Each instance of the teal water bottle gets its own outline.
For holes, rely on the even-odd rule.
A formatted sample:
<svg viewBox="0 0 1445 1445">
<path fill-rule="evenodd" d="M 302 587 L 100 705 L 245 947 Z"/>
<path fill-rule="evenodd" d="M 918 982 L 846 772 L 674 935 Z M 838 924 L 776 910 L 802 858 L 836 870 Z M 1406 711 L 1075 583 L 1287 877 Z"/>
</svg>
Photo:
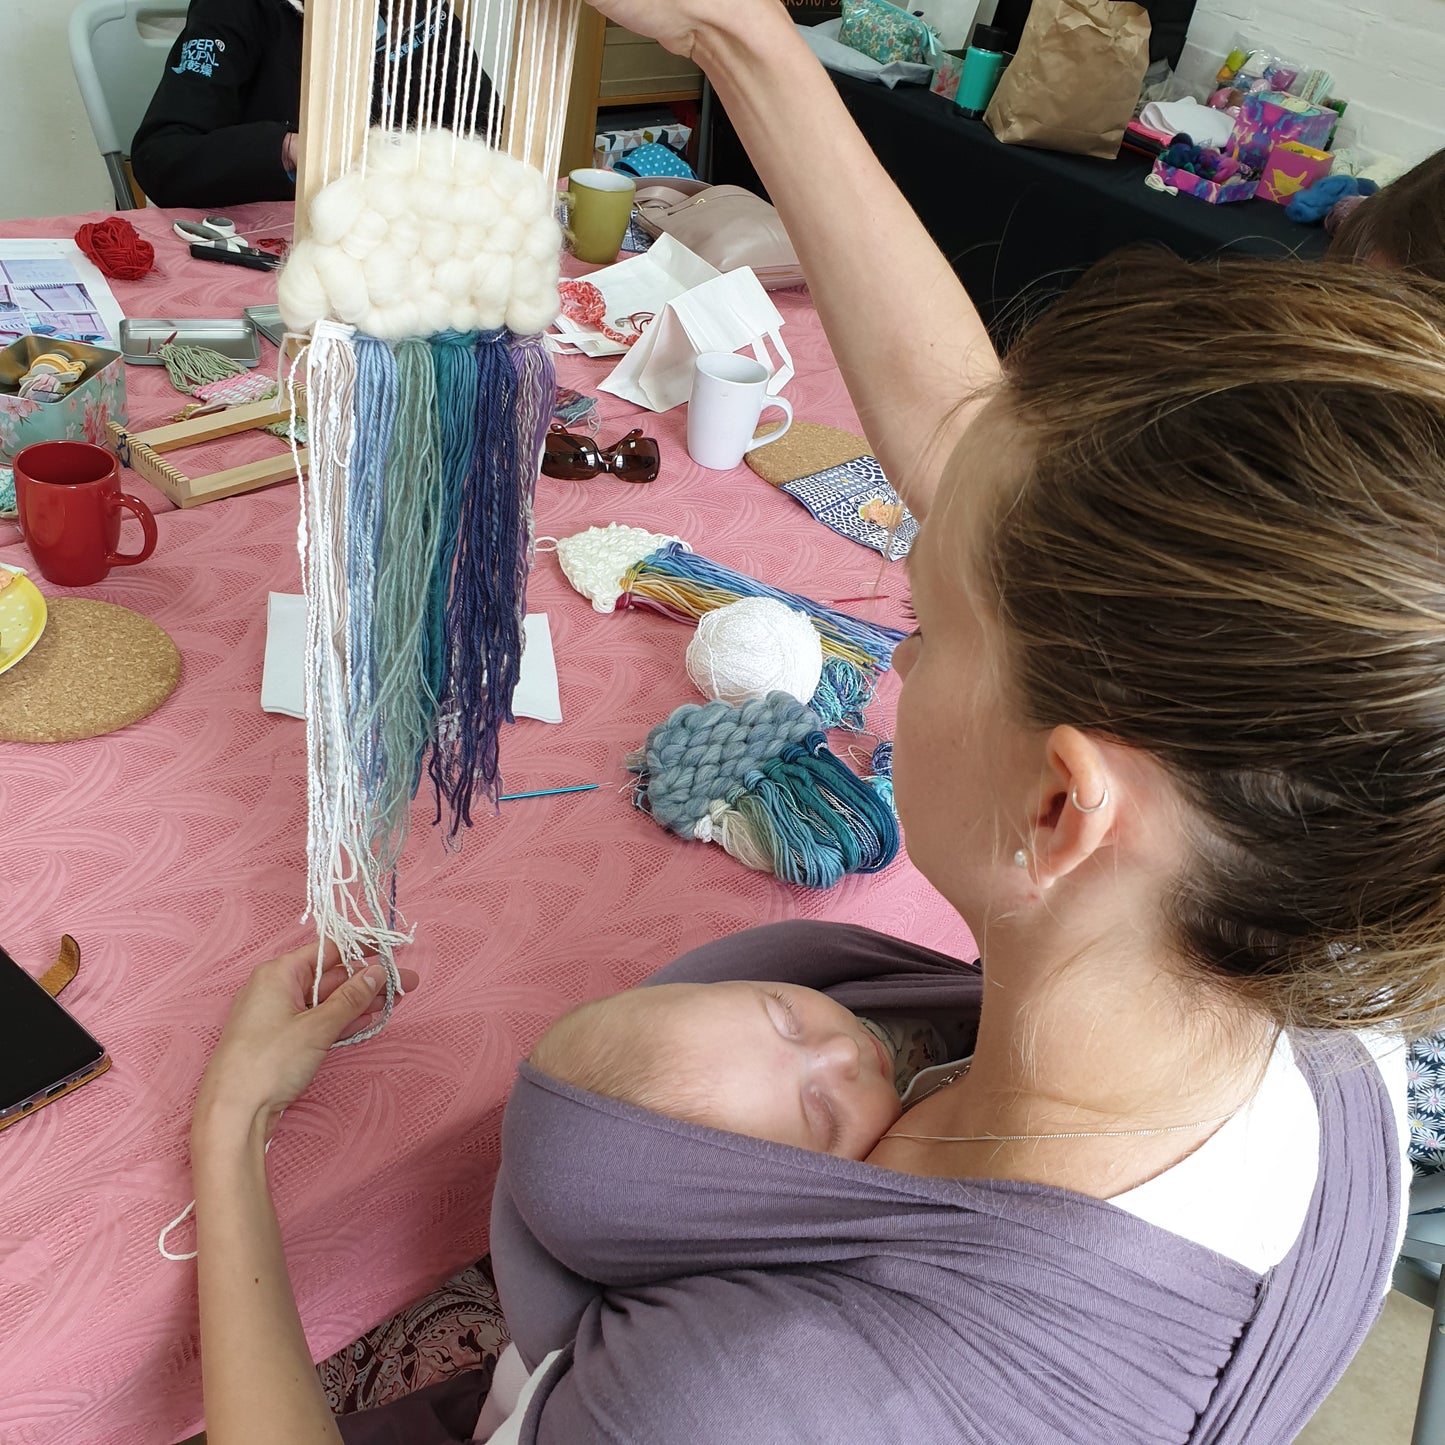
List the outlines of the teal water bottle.
<svg viewBox="0 0 1445 1445">
<path fill-rule="evenodd" d="M 1006 31 L 992 25 L 978 25 L 972 43 L 967 50 L 956 96 L 956 104 L 965 116 L 975 119 L 982 118 L 997 85 L 1005 62 L 1004 47 L 1007 42 Z"/>
</svg>

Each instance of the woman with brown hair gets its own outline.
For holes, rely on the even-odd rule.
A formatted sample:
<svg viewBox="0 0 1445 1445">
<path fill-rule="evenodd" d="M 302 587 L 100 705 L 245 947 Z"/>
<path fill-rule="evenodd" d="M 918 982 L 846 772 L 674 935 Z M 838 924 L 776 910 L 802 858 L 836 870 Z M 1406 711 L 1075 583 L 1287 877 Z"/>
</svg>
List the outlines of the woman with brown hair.
<svg viewBox="0 0 1445 1445">
<path fill-rule="evenodd" d="M 1364 198 L 1353 207 L 1334 235 L 1329 252 L 1332 259 L 1348 259 L 1401 268 L 1445 282 L 1445 151 L 1441 149 L 1372 197 Z"/>
<path fill-rule="evenodd" d="M 1189 266 L 1160 255 L 1125 255 L 1092 272 L 1000 359 L 955 277 L 849 120 L 832 85 L 773 0 L 604 0 L 608 15 L 703 65 L 786 220 L 869 440 L 924 525 L 909 562 L 918 631 L 900 646 L 894 788 L 912 860 L 973 927 L 982 971 L 879 934 L 798 923 L 723 938 L 662 970 L 660 980 L 767 979 L 822 988 L 851 1009 L 950 1010 L 969 1019 L 974 1038 L 861 1163 L 748 1139 L 602 1099 L 524 1065 L 506 1116 L 492 1239 L 501 1298 L 533 1390 L 504 1438 L 553 1445 L 775 1445 L 954 1440 L 999 1445 L 1268 1445 L 1293 1439 L 1359 1344 L 1386 1290 L 1403 1218 L 1403 1030 L 1419 1032 L 1441 1007 L 1445 945 L 1445 288 L 1399 270 L 1249 263 Z M 193 1132 L 205 1377 L 211 1444 L 338 1440 L 309 1372 L 263 1174 L 265 1123 L 298 1092 L 369 992 L 355 981 L 316 1011 L 302 1008 L 304 957 L 263 965 L 239 1000 L 200 1090 Z M 401 1416 L 343 1421 L 345 1438 L 422 1445 L 465 1438 L 483 1383 L 455 1380 Z"/>
</svg>

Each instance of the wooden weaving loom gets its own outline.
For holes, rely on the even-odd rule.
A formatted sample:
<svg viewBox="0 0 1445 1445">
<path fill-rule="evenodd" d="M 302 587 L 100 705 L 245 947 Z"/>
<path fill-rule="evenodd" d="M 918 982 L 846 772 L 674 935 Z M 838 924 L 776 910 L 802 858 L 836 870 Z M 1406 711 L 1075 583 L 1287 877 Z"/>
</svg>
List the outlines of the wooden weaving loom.
<svg viewBox="0 0 1445 1445">
<path fill-rule="evenodd" d="M 472 50 L 493 50 L 500 77 L 493 76 L 494 92 L 506 98 L 486 108 L 485 125 L 477 126 L 478 115 L 459 127 L 535 167 L 549 179 L 558 174 L 581 0 L 306 0 L 304 23 L 294 244 L 307 236 L 312 202 L 323 188 L 355 164 L 378 104 L 374 86 L 381 79 L 381 128 L 395 129 L 399 62 L 391 70 L 374 65 L 375 39 L 383 16 L 390 36 L 406 29 L 414 38 L 419 11 L 423 31 L 445 5 Z M 136 432 L 110 422 L 111 443 L 121 462 L 156 487 L 180 509 L 267 487 L 296 477 L 310 462 L 305 448 L 194 477 L 166 454 L 305 415 L 304 386 L 298 382 L 284 395 Z M 421 82 L 427 113 L 410 116 L 403 105 L 400 130 L 412 119 L 424 124 L 439 117 L 448 73 L 434 62 L 429 78 L 423 56 Z M 463 101 L 480 85 L 476 78 L 488 56 L 482 54 L 451 78 Z M 290 337 L 286 353 L 294 360 L 301 346 Z"/>
</svg>

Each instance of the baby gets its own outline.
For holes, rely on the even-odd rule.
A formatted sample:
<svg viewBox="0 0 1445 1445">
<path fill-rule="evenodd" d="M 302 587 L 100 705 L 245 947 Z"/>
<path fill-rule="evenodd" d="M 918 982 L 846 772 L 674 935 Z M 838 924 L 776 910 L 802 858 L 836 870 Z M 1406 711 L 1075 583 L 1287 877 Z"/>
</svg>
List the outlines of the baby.
<svg viewBox="0 0 1445 1445">
<path fill-rule="evenodd" d="M 529 1059 L 534 1066 L 566 1083 L 683 1121 L 862 1161 L 901 1114 L 900 1095 L 918 1069 L 945 1062 L 949 1056 L 939 1032 L 920 1020 L 865 1021 L 821 992 L 795 985 L 741 981 L 709 984 L 672 984 L 631 990 L 580 1006 L 562 1017 L 540 1038 Z"/>
</svg>

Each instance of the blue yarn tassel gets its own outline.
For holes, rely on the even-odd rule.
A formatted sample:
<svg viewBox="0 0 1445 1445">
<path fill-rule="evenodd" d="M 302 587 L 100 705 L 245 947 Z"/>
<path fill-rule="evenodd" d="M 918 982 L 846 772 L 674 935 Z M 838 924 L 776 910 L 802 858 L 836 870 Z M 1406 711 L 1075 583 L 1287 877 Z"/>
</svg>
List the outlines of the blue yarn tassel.
<svg viewBox="0 0 1445 1445">
<path fill-rule="evenodd" d="M 354 409 L 358 422 L 349 477 L 345 524 L 346 532 L 347 621 L 350 668 L 348 705 L 359 753 L 357 763 L 367 801 L 376 802 L 384 761 L 379 754 L 376 721 L 377 682 L 373 629 L 377 574 L 380 566 L 386 463 L 391 444 L 397 402 L 396 361 L 387 343 L 360 333 L 355 338 L 356 373 Z"/>
<path fill-rule="evenodd" d="M 477 377 L 475 442 L 465 481 L 451 597 L 447 609 L 448 685 L 443 704 L 444 715 L 430 769 L 437 794 L 437 821 L 449 809 L 451 838 L 471 822 L 471 801 L 478 783 L 493 802 L 500 791 L 498 761 L 501 723 L 512 721 L 510 701 L 520 672 L 526 565 L 526 514 L 517 423 L 518 385 L 504 330 L 481 333 L 476 342 Z"/>
</svg>

